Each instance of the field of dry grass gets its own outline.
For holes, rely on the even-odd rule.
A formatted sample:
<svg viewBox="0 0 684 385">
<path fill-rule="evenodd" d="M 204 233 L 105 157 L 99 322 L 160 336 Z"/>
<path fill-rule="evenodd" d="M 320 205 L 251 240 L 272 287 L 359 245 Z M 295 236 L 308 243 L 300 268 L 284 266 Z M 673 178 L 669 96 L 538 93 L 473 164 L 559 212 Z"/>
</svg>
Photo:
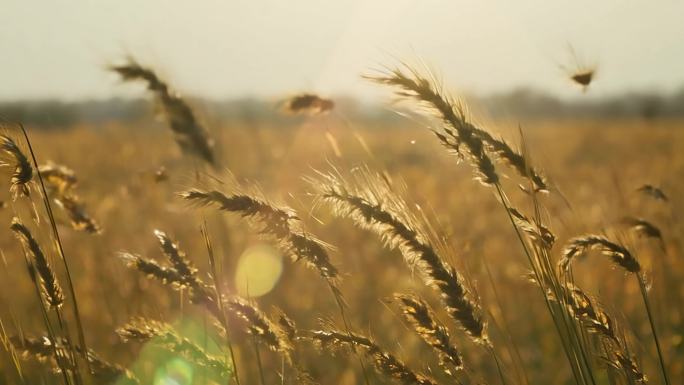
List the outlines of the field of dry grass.
<svg viewBox="0 0 684 385">
<path fill-rule="evenodd" d="M 537 207 L 540 220 L 555 234 L 556 243 L 544 249 L 528 239 L 523 247 L 494 187 L 475 182 L 468 159 L 459 163 L 424 126 L 425 119 L 381 126 L 349 121 L 341 112 L 327 115 L 297 118 L 286 128 L 263 121 L 211 124 L 218 167 L 212 168 L 182 153 L 163 123 L 147 119 L 128 126 L 115 122 L 98 127 L 77 126 L 61 131 L 28 130 L 39 163 L 55 162 L 73 168 L 79 181 L 74 191 L 101 228 L 99 235 L 73 229 L 65 212 L 53 203 L 57 228 L 69 266 L 87 346 L 107 361 L 126 367 L 143 384 L 185 384 L 234 383 L 236 369 L 242 384 L 304 384 L 303 372 L 318 384 L 388 384 L 392 375 L 401 383 L 528 384 L 630 384 L 641 380 L 627 377 L 608 342 L 586 325 L 592 314 L 556 310 L 556 317 L 568 317 L 565 327 L 576 331 L 562 339 L 552 314 L 554 283 L 544 289 L 529 280 L 531 267 L 524 250 L 534 248 L 556 266 L 569 239 L 586 234 L 602 234 L 627 248 L 640 264 L 667 371 L 672 385 L 684 379 L 684 296 L 683 229 L 684 122 L 659 120 L 522 121 L 526 151 L 535 167 L 547 175 L 552 191 L 531 196 L 517 187 L 529 184 L 512 169 L 497 163 L 496 170 L 510 205 L 532 218 Z M 55 336 L 67 336 L 58 323 L 63 322 L 74 345 L 79 339 L 68 282 L 35 181 L 30 196 L 13 199 L 9 191 L 10 168 L 3 168 L 0 220 L 5 229 L 0 237 L 0 316 L 4 349 L 0 349 L 0 383 L 91 383 L 88 375 L 60 375 L 49 344 L 42 363 L 9 336 L 46 336 L 46 325 L 20 242 L 8 228 L 16 215 L 27 225 L 47 255 L 67 300 L 60 307 L 60 320 L 46 306 Z M 420 263 L 410 268 L 402 259 L 403 248 L 384 247 L 376 231 L 360 229 L 351 218 L 336 215 L 306 179 L 336 169 L 350 181 L 367 170 L 383 176 L 377 182 L 406 200 L 404 205 L 393 205 L 394 197 L 380 187 L 377 209 L 402 210 L 397 217 L 432 225 L 420 242 L 433 243 L 444 261 L 456 269 L 487 326 L 489 344 L 472 339 L 451 317 L 438 294 L 423 282 Z M 651 328 L 636 276 L 593 251 L 573 262 L 572 274 L 559 280 L 572 279 L 613 321 L 614 334 L 651 383 L 664 383 Z M 272 236 L 263 236 L 248 217 L 186 202 L 178 193 L 193 188 L 216 189 L 230 195 L 236 185 L 232 179 L 271 204 L 292 207 L 305 230 L 331 246 L 328 257 L 340 273 L 335 281 L 322 278 L 320 264 L 308 269 L 304 260 L 293 264 Z M 441 368 L 438 350 L 425 343 L 404 315 L 394 293 L 413 293 L 426 300 L 447 330 L 463 361 L 463 370 Z M 163 230 L 184 251 L 206 288 L 201 290 L 189 279 L 173 287 L 127 266 L 122 251 L 168 264 L 153 230 Z M 278 308 L 294 321 L 298 332 L 291 349 L 270 350 L 262 329 L 228 300 L 212 313 L 197 295 L 231 297 L 237 293 L 264 312 L 285 335 L 287 330 L 278 321 Z M 137 317 L 166 322 L 205 356 L 158 336 L 139 343 L 140 335 L 122 339 L 115 331 Z M 498 121 L 482 124 L 490 133 L 520 144 L 517 122 Z M 625 224 L 624 217 L 642 217 L 660 229 L 662 238 L 638 236 Z M 411 377 L 378 350 L 379 346 L 414 370 L 435 380 Z M 64 346 L 63 366 L 76 362 L 84 374 L 86 363 L 76 350 Z M 308 330 L 341 330 L 341 340 L 314 344 L 321 336 Z M 662 188 L 669 200 L 660 200 L 636 190 L 647 183 Z M 374 347 L 343 342 L 352 332 L 372 338 Z M 14 139 L 25 153 L 29 151 L 18 130 L 7 124 L 3 133 Z M 225 317 L 234 360 L 229 358 L 227 339 L 215 323 Z M 271 262 L 250 268 L 244 260 L 260 253 Z M 215 263 L 211 264 L 205 239 L 210 239 Z M 260 290 L 265 284 L 264 295 L 252 296 L 249 288 Z M 337 298 L 345 301 L 343 320 Z"/>
</svg>

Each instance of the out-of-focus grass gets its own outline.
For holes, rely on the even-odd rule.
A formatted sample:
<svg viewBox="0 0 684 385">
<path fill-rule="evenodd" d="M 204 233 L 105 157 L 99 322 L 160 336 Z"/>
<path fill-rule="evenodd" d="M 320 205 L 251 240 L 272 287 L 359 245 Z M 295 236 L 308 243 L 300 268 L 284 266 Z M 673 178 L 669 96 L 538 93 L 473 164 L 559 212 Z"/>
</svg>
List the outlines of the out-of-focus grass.
<svg viewBox="0 0 684 385">
<path fill-rule="evenodd" d="M 472 182 L 471 171 L 441 149 L 429 131 L 410 122 L 400 126 L 367 126 L 357 121 L 353 128 L 333 115 L 302 120 L 300 124 L 282 128 L 265 122 L 213 126 L 218 158 L 236 177 L 258 183 L 266 196 L 296 208 L 309 230 L 338 249 L 331 256 L 343 275 L 342 287 L 353 324 L 418 369 L 436 368 L 436 360 L 427 346 L 402 324 L 396 306 L 383 303 L 395 292 L 418 291 L 439 308 L 437 300 L 401 262 L 398 253 L 386 251 L 373 235 L 356 229 L 350 222 L 334 218 L 323 208 L 313 210 L 303 177 L 333 165 L 347 171 L 364 164 L 406 184 L 410 199 L 427 213 L 455 253 L 452 263 L 465 273 L 491 319 L 491 334 L 500 349 L 511 379 L 523 377 L 505 347 L 511 342 L 517 345 L 531 383 L 564 383 L 571 378 L 560 344 L 538 289 L 524 280 L 527 264 L 507 219 L 490 190 Z M 116 252 L 123 250 L 162 259 L 152 229 L 159 228 L 173 236 L 204 275 L 210 271 L 199 226 L 205 218 L 219 258 L 226 292 L 237 292 L 235 274 L 239 256 L 248 248 L 265 243 L 240 220 L 208 210 L 192 210 L 174 194 L 210 178 L 196 172 L 203 165 L 183 157 L 167 131 L 153 122 L 140 122 L 130 127 L 114 123 L 99 127 L 75 127 L 62 131 L 30 131 L 39 162 L 51 160 L 74 168 L 79 178 L 78 193 L 104 230 L 100 236 L 72 231 L 63 212 L 57 214 L 66 253 L 70 259 L 88 344 L 106 358 L 133 367 L 146 384 L 161 369 L 139 362 L 136 346 L 121 343 L 113 330 L 135 316 L 146 316 L 178 324 L 194 324 L 193 337 L 201 343 L 203 338 L 197 327 L 210 322 L 201 311 L 175 293 L 125 267 Z M 613 228 L 626 215 L 648 218 L 663 230 L 665 254 L 654 241 L 630 242 L 651 278 L 653 303 L 672 379 L 684 377 L 684 331 L 681 306 L 684 301 L 684 282 L 682 207 L 684 164 L 684 121 L 590 121 L 536 121 L 524 123 L 523 131 L 530 156 L 560 190 L 543 197 L 550 226 L 560 238 L 554 251 L 557 255 L 563 242 L 571 236 Z M 656 383 L 660 375 L 637 285 L 600 258 L 576 264 L 574 276 L 586 291 L 596 294 L 633 339 L 634 353 Z M 3 262 L 0 271 L 0 315 L 7 333 L 43 334 L 43 323 L 18 243 L 7 230 L 0 237 Z M 273 304 L 281 307 L 304 329 L 316 328 L 318 318 L 337 318 L 337 309 L 322 281 L 304 267 L 286 262 L 282 275 L 272 291 L 257 299 L 261 308 L 270 311 Z M 302 365 L 323 384 L 353 384 L 362 381 L 352 355 L 331 356 L 306 347 L 301 352 Z M 497 381 L 488 356 L 455 332 L 468 367 L 493 382 Z M 245 384 L 257 383 L 250 341 L 240 333 L 233 333 L 241 372 L 245 372 Z M 22 362 L 27 378 L 56 384 L 61 380 L 41 364 Z M 671 198 L 669 202 L 657 202 L 634 191 L 645 182 L 662 186 Z M 7 227 L 15 212 L 28 218 L 32 207 L 20 200 L 0 210 L 0 223 Z M 519 189 L 514 175 L 503 183 L 516 206 L 529 211 L 529 201 Z M 8 354 L 0 349 L 0 370 L 9 384 L 18 381 Z M 262 352 L 268 379 L 274 383 L 281 364 L 277 356 Z M 499 122 L 501 133 L 513 142 L 519 142 L 517 126 Z M 53 257 L 48 228 L 43 222 L 37 237 Z M 502 308 L 498 307 L 485 270 L 485 262 L 491 270 Z M 170 179 L 156 183 L 154 173 L 164 165 Z M 220 179 L 227 174 L 221 169 L 207 172 Z M 0 201 L 11 201 L 6 188 L 1 190 Z M 500 331 L 505 323 L 511 335 Z M 372 376 L 373 383 L 385 380 Z"/>
</svg>

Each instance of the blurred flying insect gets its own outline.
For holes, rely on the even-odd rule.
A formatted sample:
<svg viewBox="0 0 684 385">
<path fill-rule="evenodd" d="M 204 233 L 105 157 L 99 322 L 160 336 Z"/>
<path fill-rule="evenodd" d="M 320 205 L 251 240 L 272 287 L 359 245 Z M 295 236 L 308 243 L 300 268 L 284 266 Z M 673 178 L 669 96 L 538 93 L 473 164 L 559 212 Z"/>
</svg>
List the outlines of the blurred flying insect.
<svg viewBox="0 0 684 385">
<path fill-rule="evenodd" d="M 329 112 L 334 108 L 334 102 L 329 99 L 323 98 L 317 95 L 308 93 L 303 93 L 294 96 L 285 101 L 283 108 L 284 112 L 292 114 L 301 114 L 316 115 Z"/>
<path fill-rule="evenodd" d="M 561 67 L 566 73 L 569 79 L 575 84 L 580 86 L 583 92 L 586 92 L 590 84 L 595 80 L 596 74 L 596 64 L 589 65 L 585 63 L 585 61 L 580 59 L 572 45 L 569 45 L 569 53 L 572 63 L 569 65 L 562 65 Z"/>
</svg>

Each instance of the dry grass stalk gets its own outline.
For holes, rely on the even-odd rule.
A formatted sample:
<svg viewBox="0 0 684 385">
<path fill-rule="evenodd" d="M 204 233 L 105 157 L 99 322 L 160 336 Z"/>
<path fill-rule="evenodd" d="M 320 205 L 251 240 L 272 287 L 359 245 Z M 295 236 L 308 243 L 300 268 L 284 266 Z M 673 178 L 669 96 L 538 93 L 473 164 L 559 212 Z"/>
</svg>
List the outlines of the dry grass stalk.
<svg viewBox="0 0 684 385">
<path fill-rule="evenodd" d="M 180 287 L 184 285 L 184 279 L 174 268 L 162 266 L 154 260 L 144 258 L 140 256 L 125 252 L 118 254 L 129 266 L 134 268 L 151 278 L 155 278 L 166 284 L 177 285 Z"/>
<path fill-rule="evenodd" d="M 247 219 L 260 233 L 275 238 L 281 248 L 295 261 L 302 260 L 309 266 L 317 270 L 326 279 L 333 280 L 338 277 L 338 270 L 331 262 L 327 250 L 328 246 L 310 234 L 301 230 L 299 220 L 294 211 L 288 208 L 279 208 L 254 194 L 236 193 L 228 195 L 215 190 L 207 191 L 195 189 L 180 193 L 182 198 L 192 203 L 203 206 L 213 206 L 223 211 L 235 213 Z"/>
<path fill-rule="evenodd" d="M 52 162 L 47 163 L 39 166 L 38 170 L 46 183 L 55 190 L 58 195 L 62 195 L 74 189 L 78 181 L 74 171 L 64 165 L 56 164 Z"/>
<path fill-rule="evenodd" d="M 648 184 L 644 184 L 635 190 L 657 200 L 661 200 L 662 201 L 667 202 L 669 199 L 662 189 L 653 185 Z"/>
<path fill-rule="evenodd" d="M 331 111 L 334 107 L 334 103 L 332 100 L 323 98 L 317 95 L 308 93 L 305 93 L 297 95 L 290 98 L 284 103 L 283 110 L 287 113 L 294 114 L 298 114 L 302 113 L 306 114 L 315 115 Z"/>
<path fill-rule="evenodd" d="M 177 290 L 184 289 L 189 290 L 189 298 L 192 303 L 200 305 L 205 305 L 210 312 L 218 319 L 222 319 L 213 288 L 204 283 L 197 275 L 197 270 L 178 247 L 163 231 L 155 230 L 154 233 L 158 240 L 163 253 L 170 261 L 173 266 L 171 267 L 164 266 L 153 260 L 144 258 L 130 253 L 123 252 L 119 255 L 127 262 L 129 266 L 134 267 L 149 277 L 155 278 L 166 284 L 170 285 Z"/>
<path fill-rule="evenodd" d="M 47 163 L 38 167 L 39 172 L 54 198 L 55 203 L 64 210 L 68 217 L 72 228 L 78 231 L 84 231 L 93 234 L 97 234 L 101 232 L 100 226 L 86 211 L 84 205 L 74 190 L 78 181 L 74 171 L 63 165 L 59 165 L 52 162 Z"/>
<path fill-rule="evenodd" d="M 196 155 L 211 165 L 215 165 L 215 157 L 213 151 L 213 143 L 204 127 L 200 124 L 192 110 L 179 94 L 175 93 L 152 69 L 143 67 L 130 57 L 128 63 L 109 68 L 119 74 L 125 82 L 138 80 L 146 82 L 149 90 L 154 93 L 162 106 L 167 120 L 176 138 L 177 142 L 183 151 Z"/>
<path fill-rule="evenodd" d="M 39 338 L 14 336 L 9 338 L 11 343 L 24 356 L 22 357 L 35 359 L 41 362 L 50 362 L 55 372 L 60 370 L 56 362 L 59 358 L 64 361 L 68 361 L 68 345 L 65 339 L 59 339 L 56 347 L 50 337 L 44 336 Z M 87 353 L 87 357 L 94 380 L 99 384 L 139 384 L 138 379 L 131 372 L 120 365 L 108 362 L 100 357 L 93 351 L 89 349 Z M 80 346 L 75 349 L 81 351 Z M 68 370 L 73 370 L 76 368 L 71 368 Z M 55 357 L 56 353 L 59 357 Z"/>
<path fill-rule="evenodd" d="M 145 343 L 149 342 L 181 355 L 196 364 L 207 368 L 225 379 L 232 375 L 232 368 L 223 360 L 208 353 L 203 349 L 188 339 L 180 335 L 169 325 L 162 322 L 142 318 L 138 318 L 116 330 L 124 341 L 136 341 Z"/>
<path fill-rule="evenodd" d="M 23 153 L 14 141 L 13 139 L 5 135 L 0 135 L 0 151 L 9 157 L 11 161 L 9 162 L 0 160 L 0 166 L 5 166 L 14 167 L 10 181 L 11 186 L 10 189 L 15 200 L 17 196 L 29 196 L 30 192 L 29 183 L 33 177 L 33 168 L 28 159 Z"/>
<path fill-rule="evenodd" d="M 531 221 L 529 218 L 513 207 L 507 209 L 515 221 L 516 226 L 529 236 L 530 239 L 538 245 L 547 249 L 547 250 L 552 248 L 555 242 L 556 238 L 549 228 L 542 224 Z"/>
<path fill-rule="evenodd" d="M 370 339 L 361 335 L 333 330 L 320 330 L 311 332 L 310 338 L 323 348 L 332 351 L 346 346 L 350 347 L 354 346 L 362 348 L 368 356 L 372 358 L 375 367 L 378 372 L 402 384 L 409 385 L 437 385 L 436 381 L 424 375 L 415 372 L 395 356 L 383 350 L 374 342 Z"/>
<path fill-rule="evenodd" d="M 647 384 L 648 380 L 647 376 L 642 372 L 634 360 L 627 355 L 620 352 L 615 352 L 615 358 L 613 361 L 609 361 L 612 365 L 614 367 L 622 371 L 630 381 L 634 381 L 639 384 Z"/>
<path fill-rule="evenodd" d="M 502 137 L 498 139 L 494 137 L 488 132 L 482 129 L 473 126 L 474 131 L 484 142 L 488 151 L 496 155 L 497 158 L 505 164 L 512 168 L 521 176 L 529 178 L 533 183 L 535 191 L 540 192 L 544 192 L 548 191 L 548 187 L 546 179 L 541 173 L 530 165 L 526 157 L 518 151 L 514 150 Z"/>
<path fill-rule="evenodd" d="M 69 218 L 72 228 L 78 231 L 84 231 L 91 234 L 98 234 L 102 231 L 99 225 L 85 210 L 84 206 L 76 195 L 72 194 L 68 194 L 55 197 L 54 201 L 58 204 L 58 206 L 64 210 Z"/>
<path fill-rule="evenodd" d="M 586 294 L 578 287 L 570 283 L 565 286 L 565 296 L 564 301 L 573 316 L 584 326 L 587 331 L 599 335 L 602 339 L 607 340 L 612 350 L 609 352 L 614 356 L 614 360 L 608 359 L 608 362 L 614 363 L 616 368 L 621 369 L 627 378 L 635 379 L 638 383 L 647 383 L 647 379 L 634 360 L 630 357 L 626 344 L 619 338 L 612 318 L 602 309 Z"/>
<path fill-rule="evenodd" d="M 584 235 L 586 236 L 577 237 L 570 240 L 563 250 L 561 259 L 559 262 L 559 267 L 563 272 L 568 270 L 573 259 L 580 257 L 584 255 L 591 250 L 596 250 L 609 257 L 616 264 L 629 272 L 636 273 L 641 272 L 641 267 L 637 259 L 623 246 L 613 242 L 602 236 L 598 235 Z"/>
<path fill-rule="evenodd" d="M 451 266 L 442 259 L 426 231 L 422 229 L 418 220 L 410 216 L 410 212 L 403 201 L 399 198 L 384 184 L 376 178 L 365 172 L 361 175 L 362 181 L 353 185 L 346 183 L 342 178 L 332 174 L 322 175 L 320 179 L 310 181 L 317 190 L 317 194 L 321 200 L 330 203 L 336 215 L 352 219 L 359 227 L 373 231 L 381 237 L 387 247 L 400 250 L 409 267 L 418 269 L 427 285 L 435 289 L 439 294 L 451 317 L 457 321 L 471 338 L 480 343 L 489 344 L 486 332 L 486 324 L 480 315 L 478 305 L 473 301 L 461 275 Z"/>
<path fill-rule="evenodd" d="M 287 315 L 283 310 L 277 309 L 276 311 L 278 320 L 277 322 L 284 334 L 290 342 L 293 345 L 297 337 L 297 328 L 295 322 L 289 317 Z"/>
<path fill-rule="evenodd" d="M 628 217 L 624 217 L 621 222 L 638 235 L 649 238 L 653 238 L 663 242 L 662 234 L 660 230 L 657 226 L 646 220 L 642 218 Z"/>
<path fill-rule="evenodd" d="M 421 75 L 414 69 L 408 67 L 409 74 L 404 73 L 401 69 L 396 69 L 384 76 L 369 77 L 370 80 L 397 88 L 397 94 L 401 96 L 414 99 L 421 103 L 432 113 L 439 117 L 446 124 L 442 127 L 443 133 L 435 132 L 443 145 L 462 156 L 461 145 L 465 146 L 467 155 L 474 167 L 476 178 L 486 185 L 492 185 L 498 183 L 499 179 L 492 162 L 486 153 L 482 138 L 478 137 L 474 131 L 474 127 L 467 120 L 464 106 L 455 102 L 450 96 L 446 95 L 440 87 Z"/>
<path fill-rule="evenodd" d="M 444 124 L 440 130 L 435 130 L 435 134 L 443 145 L 457 154 L 462 155 L 461 146 L 465 146 L 467 154 L 475 168 L 477 178 L 485 184 L 497 184 L 499 179 L 494 167 L 485 150 L 497 156 L 500 160 L 513 168 L 521 175 L 530 178 L 538 191 L 547 191 L 546 179 L 529 164 L 524 156 L 515 150 L 502 139 L 496 139 L 486 131 L 473 125 L 469 120 L 465 106 L 448 95 L 436 81 L 432 81 L 420 74 L 417 70 L 406 66 L 407 73 L 398 68 L 383 76 L 367 77 L 373 81 L 395 87 L 399 96 L 414 99 L 423 105 L 431 113 L 441 119 Z"/>
<path fill-rule="evenodd" d="M 287 334 L 280 327 L 275 324 L 262 312 L 258 308 L 239 297 L 236 297 L 225 300 L 227 308 L 246 321 L 249 333 L 253 335 L 271 350 L 279 353 L 289 362 L 291 362 L 291 352 L 293 348 L 288 339 Z"/>
<path fill-rule="evenodd" d="M 175 270 L 186 284 L 190 287 L 197 287 L 202 284 L 197 276 L 197 270 L 187 258 L 184 252 L 180 250 L 177 244 L 172 241 L 166 233 L 160 230 L 154 230 L 154 234 L 157 238 L 160 244 L 162 251 L 171 262 Z"/>
<path fill-rule="evenodd" d="M 420 298 L 414 295 L 404 294 L 395 294 L 395 299 L 400 301 L 402 313 L 420 337 L 437 351 L 442 365 L 447 372 L 450 372 L 449 367 L 450 366 L 457 370 L 463 369 L 463 364 L 461 356 L 457 348 L 451 341 L 448 329 L 437 321 L 435 315 L 426 302 Z"/>
<path fill-rule="evenodd" d="M 57 278 L 41 248 L 27 227 L 20 222 L 18 218 L 14 217 L 12 221 L 10 228 L 22 243 L 27 251 L 33 256 L 33 261 L 41 283 L 41 287 L 46 301 L 52 308 L 59 308 L 64 302 L 64 297 L 62 289 L 58 282 Z"/>
</svg>

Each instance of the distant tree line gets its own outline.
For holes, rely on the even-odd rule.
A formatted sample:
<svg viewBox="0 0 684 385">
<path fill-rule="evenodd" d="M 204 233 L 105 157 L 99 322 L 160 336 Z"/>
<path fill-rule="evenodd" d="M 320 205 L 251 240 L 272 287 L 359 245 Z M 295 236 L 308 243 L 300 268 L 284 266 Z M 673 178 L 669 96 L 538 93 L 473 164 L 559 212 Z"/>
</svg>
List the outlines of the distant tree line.
<svg viewBox="0 0 684 385">
<path fill-rule="evenodd" d="M 520 89 L 509 92 L 485 97 L 468 98 L 472 104 L 479 106 L 490 117 L 543 118 L 633 118 L 648 119 L 684 117 L 684 89 L 677 93 L 669 95 L 654 93 L 632 93 L 601 99 L 592 98 L 589 93 L 586 98 L 563 100 L 542 92 L 526 89 Z M 47 128 L 65 128 L 75 124 L 96 125 L 108 122 L 132 122 L 147 118 L 156 111 L 154 103 L 146 99 L 117 99 L 70 102 L 51 100 L 0 102 L 0 119 L 7 121 L 19 121 L 31 126 Z M 292 118 L 282 114 L 277 101 L 272 101 L 247 98 L 227 101 L 194 100 L 193 105 L 204 115 L 220 121 L 238 121 L 245 123 L 264 121 L 287 124 Z M 336 98 L 336 110 L 341 111 L 347 117 L 365 121 L 389 121 L 398 119 L 397 115 L 388 108 L 360 103 L 351 98 Z"/>
</svg>

